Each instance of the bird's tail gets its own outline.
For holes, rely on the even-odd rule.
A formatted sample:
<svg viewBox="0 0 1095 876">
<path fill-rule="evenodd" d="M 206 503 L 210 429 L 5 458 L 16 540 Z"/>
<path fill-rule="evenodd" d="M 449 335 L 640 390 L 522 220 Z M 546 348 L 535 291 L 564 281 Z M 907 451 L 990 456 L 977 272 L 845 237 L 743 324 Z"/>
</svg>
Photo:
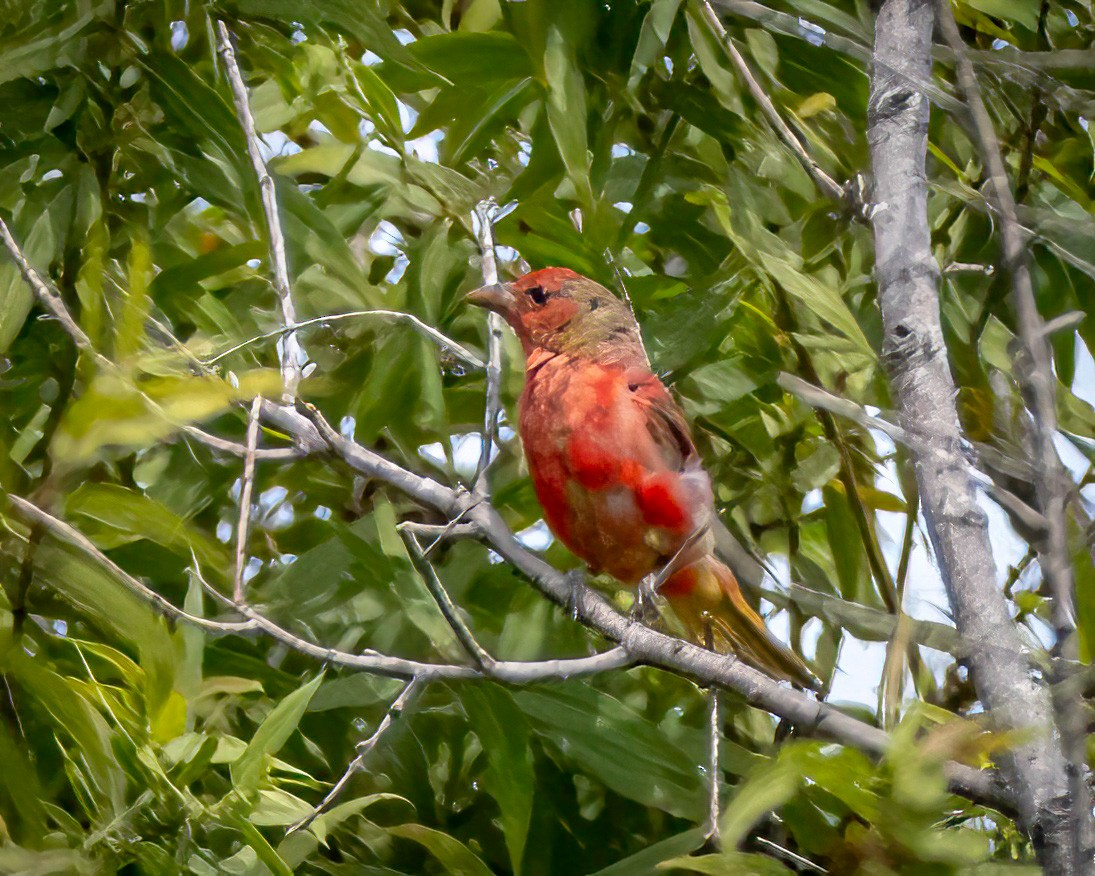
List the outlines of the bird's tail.
<svg viewBox="0 0 1095 876">
<path fill-rule="evenodd" d="M 754 667 L 776 678 L 790 681 L 807 688 L 818 689 L 819 682 L 803 661 L 768 631 L 762 618 L 745 600 L 732 571 L 712 556 L 705 557 L 673 573 L 660 590 L 693 639 L 700 644 L 705 644 L 706 630 L 710 623 L 716 651 L 733 653 Z"/>
</svg>

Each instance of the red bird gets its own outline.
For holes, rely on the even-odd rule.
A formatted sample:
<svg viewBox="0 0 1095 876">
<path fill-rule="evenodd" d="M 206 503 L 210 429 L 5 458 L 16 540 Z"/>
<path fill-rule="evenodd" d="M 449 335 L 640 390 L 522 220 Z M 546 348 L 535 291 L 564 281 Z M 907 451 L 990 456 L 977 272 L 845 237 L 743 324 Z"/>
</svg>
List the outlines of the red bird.
<svg viewBox="0 0 1095 876">
<path fill-rule="evenodd" d="M 510 283 L 487 286 L 469 293 L 468 299 L 501 315 L 520 338 L 526 358 L 526 382 L 520 401 L 519 429 L 535 489 L 552 532 L 595 572 L 604 572 L 632 585 L 672 564 L 660 590 L 695 640 L 702 643 L 709 622 L 719 650 L 731 650 L 746 661 L 776 677 L 813 688 L 817 682 L 803 662 L 768 633 L 763 621 L 744 599 L 732 571 L 715 557 L 709 524 L 714 515 L 712 491 L 681 409 L 649 366 L 638 327 L 628 306 L 599 284 L 566 268 L 545 268 Z"/>
</svg>

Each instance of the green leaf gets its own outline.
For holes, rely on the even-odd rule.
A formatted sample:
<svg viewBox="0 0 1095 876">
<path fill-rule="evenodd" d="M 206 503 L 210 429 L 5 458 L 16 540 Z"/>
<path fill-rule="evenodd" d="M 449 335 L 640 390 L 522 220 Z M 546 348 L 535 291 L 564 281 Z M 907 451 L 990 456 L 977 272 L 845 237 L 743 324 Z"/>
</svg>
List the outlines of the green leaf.
<svg viewBox="0 0 1095 876">
<path fill-rule="evenodd" d="M 278 752 L 296 729 L 312 698 L 324 678 L 321 674 L 284 698 L 261 723 L 242 755 L 230 766 L 234 789 L 240 794 L 248 796 L 258 790 L 259 786 L 269 767 L 269 758 Z"/>
<path fill-rule="evenodd" d="M 353 0 L 310 0 L 305 6 L 294 0 L 239 0 L 238 7 L 241 14 L 248 17 L 273 18 L 290 23 L 301 21 L 333 27 L 335 31 L 347 33 L 381 57 L 415 71 L 427 72 L 423 66 L 406 47 L 402 45 L 375 5 L 358 3 Z"/>
<path fill-rule="evenodd" d="M 693 851 L 702 846 L 706 840 L 705 831 L 701 828 L 696 828 L 660 841 L 591 875 L 592 876 L 657 876 L 661 863 Z"/>
<path fill-rule="evenodd" d="M 840 457 L 838 451 L 832 446 L 828 444 L 818 444 L 813 451 L 798 463 L 792 473 L 792 482 L 795 488 L 803 492 L 808 492 L 813 489 L 823 486 L 835 477 L 840 467 Z"/>
<path fill-rule="evenodd" d="M 23 278 L 19 269 L 8 256 L 5 250 L 0 261 L 0 353 L 5 352 L 21 330 L 33 304 L 34 297 L 31 288 Z M 22 247 L 27 260 L 42 275 L 42 266 L 53 258 L 57 245 L 54 221 L 46 210 L 36 217 L 24 235 L 19 233 L 27 223 L 10 223 L 13 236 Z"/>
<path fill-rule="evenodd" d="M 383 802 L 398 802 L 411 806 L 410 802 L 405 798 L 395 794 L 385 793 L 377 793 L 343 802 L 316 817 L 309 829 L 320 841 L 325 841 L 327 836 L 344 822 L 375 804 Z"/>
<path fill-rule="evenodd" d="M 781 876 L 795 872 L 775 860 L 762 855 L 737 852 L 726 852 L 718 854 L 705 855 L 696 857 L 682 856 L 663 862 L 657 869 L 667 871 L 707 874 L 711 876 Z"/>
<path fill-rule="evenodd" d="M 459 687 L 459 696 L 470 725 L 482 744 L 488 763 L 482 787 L 498 802 L 503 830 L 513 872 L 520 876 L 525 845 L 531 820 L 535 782 L 527 721 L 508 691 L 494 684 L 467 684 Z"/>
<path fill-rule="evenodd" d="M 210 538 L 159 502 L 121 485 L 84 483 L 68 496 L 65 507 L 68 517 L 75 517 L 78 528 L 106 550 L 143 539 L 159 544 L 188 559 L 193 551 L 204 567 L 219 569 L 227 568 L 228 551 L 214 539 Z"/>
<path fill-rule="evenodd" d="M 547 90 L 547 116 L 554 139 L 570 178 L 580 199 L 587 205 L 593 205 L 593 194 L 590 183 L 587 131 L 587 114 L 585 84 L 572 48 L 560 27 L 553 24 L 548 28 L 544 58 L 544 73 Z"/>
<path fill-rule="evenodd" d="M 387 829 L 391 835 L 414 841 L 428 850 L 442 865 L 450 876 L 491 876 L 490 870 L 479 857 L 457 839 L 440 831 L 417 824 L 404 824 Z"/>
<path fill-rule="evenodd" d="M 679 734 L 669 743 L 663 729 L 645 719 L 614 698 L 580 682 L 570 682 L 562 685 L 521 690 L 514 693 L 515 701 L 531 721 L 534 729 L 554 743 L 568 761 L 621 795 L 678 816 L 700 821 L 704 807 L 704 792 L 700 769 L 704 743 L 701 733 Z"/>
<path fill-rule="evenodd" d="M 635 89 L 639 80 L 649 67 L 662 55 L 680 4 L 681 0 L 653 0 L 643 22 L 632 59 L 628 80 L 628 90 Z"/>
<path fill-rule="evenodd" d="M 743 783 L 739 786 L 728 806 L 724 808 L 720 821 L 720 835 L 725 847 L 735 848 L 749 833 L 757 821 L 792 798 L 797 793 L 803 782 L 802 772 L 798 765 L 779 757 L 768 765 L 756 771 Z"/>
<path fill-rule="evenodd" d="M 277 876 L 292 876 L 293 871 L 257 829 L 253 824 L 241 818 L 230 816 L 228 820 L 235 825 L 243 836 L 245 842 L 255 853 L 259 861 Z"/>
</svg>

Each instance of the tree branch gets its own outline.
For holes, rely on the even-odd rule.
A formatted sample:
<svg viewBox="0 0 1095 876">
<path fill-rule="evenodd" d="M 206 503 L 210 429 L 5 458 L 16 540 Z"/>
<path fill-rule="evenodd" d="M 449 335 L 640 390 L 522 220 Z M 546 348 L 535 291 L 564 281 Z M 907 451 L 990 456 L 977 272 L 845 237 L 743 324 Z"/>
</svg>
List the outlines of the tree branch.
<svg viewBox="0 0 1095 876">
<path fill-rule="evenodd" d="M 349 764 L 343 774 L 319 804 L 306 816 L 289 827 L 286 836 L 308 827 L 339 797 L 354 774 L 363 768 L 368 756 L 394 721 L 405 711 L 425 687 L 426 682 L 416 677 L 408 682 L 389 708 L 371 736 L 357 744 L 357 755 Z"/>
<path fill-rule="evenodd" d="M 377 309 L 346 312 L 312 318 L 252 337 L 199 362 L 204 366 L 210 366 L 237 352 L 263 340 L 282 336 L 311 326 L 349 319 L 376 317 L 410 323 L 412 327 L 469 366 L 477 370 L 483 370 L 486 366 L 478 357 L 458 343 L 412 314 L 395 311 Z"/>
<path fill-rule="evenodd" d="M 1021 369 L 1031 406 L 1037 495 L 1049 528 L 1041 565 L 1053 596 L 1052 613 L 1058 649 L 1067 651 L 1075 634 L 1075 616 L 1072 569 L 1067 541 L 1066 514 L 1068 491 L 1063 470 L 1053 442 L 1057 429 L 1055 390 L 1056 384 L 1045 325 L 1037 308 L 1029 266 L 1029 240 L 1018 220 L 1015 200 L 1010 188 L 994 128 L 948 2 L 936 2 L 940 30 L 954 53 L 957 78 L 968 105 L 976 140 L 991 186 L 999 223 L 1003 267 L 1009 277 L 1018 330 L 1026 356 L 1025 367 Z"/>
<path fill-rule="evenodd" d="M 126 587 L 152 605 L 165 616 L 186 622 L 213 634 L 238 634 L 257 630 L 257 624 L 250 620 L 240 622 L 226 621 L 214 621 L 191 614 L 177 607 L 164 597 L 124 570 L 107 557 L 84 535 L 68 524 L 56 518 L 24 499 L 8 493 L 7 499 L 21 517 L 43 527 L 62 540 L 74 545 L 89 555 L 93 560 L 118 578 Z"/>
<path fill-rule="evenodd" d="M 791 151 L 822 194 L 835 201 L 846 202 L 848 192 L 822 169 L 811 157 L 802 143 L 781 116 L 771 100 L 757 81 L 708 0 L 699 0 L 699 11 L 720 41 L 739 76 L 755 100 L 777 136 Z"/>
<path fill-rule="evenodd" d="M 427 559 L 414 534 L 406 530 L 399 530 L 416 567 L 422 575 L 430 593 L 446 621 L 465 650 L 479 669 L 489 676 L 491 667 L 495 661 L 478 642 L 468 626 L 459 615 L 459 610 L 446 591 L 433 566 Z"/>
<path fill-rule="evenodd" d="M 266 220 L 274 285 L 280 305 L 283 323 L 288 329 L 279 348 L 279 352 L 286 402 L 291 402 L 296 394 L 306 356 L 300 344 L 295 327 L 297 322 L 288 271 L 285 241 L 279 214 L 274 181 L 261 154 L 258 135 L 250 105 L 247 89 L 237 62 L 230 33 L 224 22 L 217 20 L 216 25 L 218 49 L 224 60 L 226 75 L 230 84 L 237 114 L 246 140 L 248 154 L 260 186 L 263 208 Z"/>
<path fill-rule="evenodd" d="M 6 223 L 0 218 L 0 235 L 9 253 L 18 266 L 23 277 L 39 302 L 62 327 L 78 348 L 92 356 L 98 364 L 112 367 L 113 363 L 95 350 L 92 341 L 70 314 L 60 295 L 45 283 L 30 264 L 23 251 L 12 235 Z"/>
<path fill-rule="evenodd" d="M 559 605 L 572 607 L 577 620 L 622 646 L 633 662 L 648 664 L 691 678 L 701 685 L 715 684 L 737 691 L 756 706 L 792 722 L 811 733 L 881 756 L 887 748 L 888 737 L 886 733 L 781 684 L 730 656 L 709 652 L 691 643 L 655 631 L 623 615 L 599 593 L 579 583 L 577 599 L 573 576 L 563 575 L 519 543 L 493 506 L 464 491 L 455 491 L 406 470 L 336 433 L 313 406 L 302 405 L 315 428 L 301 437 L 313 441 L 312 433 L 329 441 L 332 449 L 355 471 L 383 481 L 451 517 L 463 514 L 503 558 L 527 575 L 539 591 Z M 1010 812 L 1010 795 L 998 785 L 993 774 L 952 763 L 947 770 L 954 791 Z"/>
<path fill-rule="evenodd" d="M 486 472 L 491 460 L 491 453 L 494 447 L 501 407 L 500 391 L 501 381 L 502 334 L 503 321 L 497 313 L 489 312 L 487 316 L 488 334 L 488 357 L 486 367 L 486 394 L 484 424 L 480 456 L 473 481 L 473 490 L 485 496 L 489 494 Z M 484 285 L 492 285 L 498 282 L 497 266 L 494 248 L 493 223 L 498 212 L 497 206 L 492 198 L 481 202 L 476 207 L 477 237 L 482 259 L 482 274 Z"/>
<path fill-rule="evenodd" d="M 240 491 L 234 575 L 234 598 L 237 603 L 244 602 L 244 575 L 246 564 L 246 555 L 247 541 L 250 523 L 251 501 L 255 471 L 255 455 L 262 398 L 257 395 L 251 406 L 246 437 L 246 450 Z"/>
<path fill-rule="evenodd" d="M 963 442 L 954 401 L 956 390 L 949 367 L 939 311 L 937 286 L 939 271 L 932 254 L 927 215 L 927 188 L 925 174 L 929 105 L 926 95 L 908 84 L 929 78 L 933 16 L 930 0 L 885 0 L 877 19 L 868 119 L 868 137 L 876 182 L 874 201 L 879 205 L 872 218 L 876 250 L 876 269 L 885 334 L 884 357 L 905 424 L 915 424 L 917 436 L 937 451 L 929 454 L 914 451 L 918 484 L 929 531 L 961 636 L 968 643 L 978 695 L 1000 725 L 1029 732 L 1026 742 L 1013 748 L 1003 765 L 1017 793 L 1021 824 L 1035 840 L 1052 832 L 1059 817 L 1054 815 L 1067 791 L 1063 759 L 1050 722 L 1051 704 L 1047 691 L 1032 680 L 1023 644 L 998 587 L 985 516 L 977 504 L 969 467 L 955 463 Z M 1060 860 L 1047 852 L 1046 860 Z"/>
<path fill-rule="evenodd" d="M 1018 220 L 1016 203 L 1009 184 L 998 140 L 948 0 L 935 0 L 940 31 L 954 53 L 956 75 L 972 119 L 975 138 L 991 185 L 998 214 L 1002 264 L 1010 281 L 1012 303 L 1025 356 L 1020 371 L 1030 410 L 1036 497 L 1046 524 L 1046 536 L 1038 546 L 1042 573 L 1052 595 L 1051 614 L 1056 636 L 1054 655 L 1073 658 L 1078 651 L 1073 573 L 1067 535 L 1067 510 L 1071 485 L 1053 442 L 1057 431 L 1056 382 L 1046 328 L 1037 307 L 1029 265 L 1029 239 Z M 1091 792 L 1086 776 L 1086 716 L 1080 703 L 1064 703 L 1058 698 L 1054 702 L 1068 781 L 1065 804 L 1069 818 L 1047 830 L 1047 861 L 1055 872 L 1081 872 L 1091 866 L 1095 837 Z"/>
</svg>

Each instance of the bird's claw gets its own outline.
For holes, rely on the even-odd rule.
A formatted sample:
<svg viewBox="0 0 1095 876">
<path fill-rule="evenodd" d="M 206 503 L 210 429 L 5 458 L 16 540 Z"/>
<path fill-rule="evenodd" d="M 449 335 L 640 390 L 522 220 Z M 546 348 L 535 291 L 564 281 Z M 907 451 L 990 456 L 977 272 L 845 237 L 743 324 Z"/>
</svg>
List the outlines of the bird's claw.
<svg viewBox="0 0 1095 876">
<path fill-rule="evenodd" d="M 586 585 L 586 575 L 581 569 L 574 569 L 567 572 L 564 576 L 570 587 L 564 606 L 566 612 L 572 620 L 577 620 L 579 616 L 584 614 L 584 603 L 583 598 Z"/>
<path fill-rule="evenodd" d="M 658 620 L 660 616 L 656 603 L 656 592 L 649 579 L 645 579 L 637 585 L 635 600 L 630 611 L 630 618 L 636 622 L 648 625 Z"/>
</svg>

